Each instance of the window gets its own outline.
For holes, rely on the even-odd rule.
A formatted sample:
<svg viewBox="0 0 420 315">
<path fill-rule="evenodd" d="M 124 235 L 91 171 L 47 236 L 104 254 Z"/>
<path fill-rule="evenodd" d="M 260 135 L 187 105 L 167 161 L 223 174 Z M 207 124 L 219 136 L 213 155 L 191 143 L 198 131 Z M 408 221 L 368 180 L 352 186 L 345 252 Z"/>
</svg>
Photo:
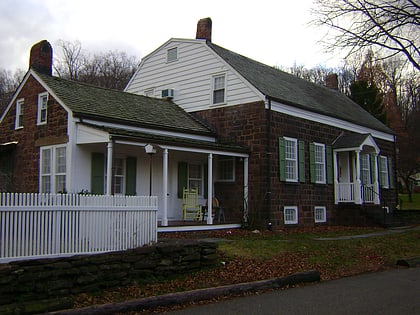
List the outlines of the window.
<svg viewBox="0 0 420 315">
<path fill-rule="evenodd" d="M 388 162 L 387 157 L 383 156 L 379 156 L 378 163 L 379 161 L 379 170 L 380 184 L 382 188 L 389 188 L 389 179 L 388 166 Z"/>
<path fill-rule="evenodd" d="M 219 157 L 218 164 L 218 181 L 234 181 L 235 179 L 235 159 L 232 157 Z"/>
<path fill-rule="evenodd" d="M 199 195 L 203 195 L 203 176 L 202 165 L 198 164 L 188 164 L 188 188 L 191 189 L 195 189 L 197 190 Z"/>
<path fill-rule="evenodd" d="M 324 183 L 326 182 L 325 161 L 325 145 L 323 144 L 314 143 L 314 156 L 315 176 L 315 182 L 318 183 Z"/>
<path fill-rule="evenodd" d="M 40 159 L 40 191 L 43 193 L 61 193 L 66 192 L 66 146 L 54 146 L 52 147 L 47 147 L 41 148 Z"/>
<path fill-rule="evenodd" d="M 297 181 L 298 172 L 297 151 L 297 140 L 295 139 L 285 138 L 285 150 L 286 172 L 286 181 Z"/>
<path fill-rule="evenodd" d="M 298 222 L 298 210 L 296 206 L 285 206 L 284 209 L 284 224 L 297 224 Z"/>
<path fill-rule="evenodd" d="M 20 100 L 18 100 L 16 104 L 16 116 L 15 125 L 15 129 L 23 128 L 24 109 L 24 100 L 22 99 Z"/>
<path fill-rule="evenodd" d="M 37 124 L 39 125 L 48 123 L 47 122 L 47 109 L 48 97 L 48 93 L 43 93 L 38 95 L 38 113 Z"/>
<path fill-rule="evenodd" d="M 117 195 L 119 194 L 123 194 L 125 193 L 125 189 L 124 185 L 125 181 L 124 166 L 124 159 L 120 158 L 115 158 L 114 161 L 114 178 L 113 189 L 113 193 Z"/>
<path fill-rule="evenodd" d="M 226 82 L 225 78 L 225 74 L 221 75 L 220 75 L 213 77 L 213 104 L 218 104 L 225 103 L 225 92 L 226 88 L 225 86 Z"/>
<path fill-rule="evenodd" d="M 176 47 L 172 48 L 171 48 L 167 50 L 167 62 L 172 62 L 177 60 L 178 58 L 178 48 Z"/>
<path fill-rule="evenodd" d="M 319 223 L 326 222 L 326 207 L 318 206 L 317 205 L 314 209 L 314 215 L 315 223 Z"/>
<path fill-rule="evenodd" d="M 362 154 L 364 155 L 360 155 L 360 162 L 361 178 L 362 184 L 366 185 L 370 185 L 372 182 L 371 178 L 370 161 L 370 156 L 367 154 Z"/>
</svg>

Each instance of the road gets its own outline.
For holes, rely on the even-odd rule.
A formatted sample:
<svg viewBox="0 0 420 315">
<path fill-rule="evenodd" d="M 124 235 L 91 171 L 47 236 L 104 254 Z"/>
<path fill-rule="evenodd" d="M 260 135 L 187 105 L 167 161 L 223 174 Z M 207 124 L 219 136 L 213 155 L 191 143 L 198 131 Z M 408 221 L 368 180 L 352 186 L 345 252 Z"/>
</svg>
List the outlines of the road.
<svg viewBox="0 0 420 315">
<path fill-rule="evenodd" d="M 230 315 L 235 314 L 291 314 L 295 315 L 304 314 L 344 314 L 415 314 L 420 315 L 420 268 L 409 268 L 405 269 L 395 269 L 382 272 L 367 274 L 330 281 L 284 290 L 280 290 L 257 295 L 237 298 L 207 305 L 190 307 L 186 309 L 169 313 L 173 315 L 201 314 L 199 315 L 214 314 Z"/>
</svg>

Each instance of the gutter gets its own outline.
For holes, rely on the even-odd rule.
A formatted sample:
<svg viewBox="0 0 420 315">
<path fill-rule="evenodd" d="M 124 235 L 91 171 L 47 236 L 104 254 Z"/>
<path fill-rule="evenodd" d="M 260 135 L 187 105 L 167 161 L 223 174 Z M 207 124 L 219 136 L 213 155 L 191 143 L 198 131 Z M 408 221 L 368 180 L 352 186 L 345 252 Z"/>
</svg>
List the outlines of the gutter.
<svg viewBox="0 0 420 315">
<path fill-rule="evenodd" d="M 268 109 L 266 109 L 266 120 L 267 118 L 266 127 L 266 156 L 267 160 L 266 167 L 266 185 L 267 189 L 264 196 L 264 201 L 266 202 L 267 220 L 267 229 L 270 230 L 272 229 L 272 224 L 271 220 L 272 216 L 271 201 L 271 193 L 272 187 L 271 182 L 271 159 L 272 155 L 271 140 L 272 113 L 271 99 L 267 97 L 268 103 Z"/>
</svg>

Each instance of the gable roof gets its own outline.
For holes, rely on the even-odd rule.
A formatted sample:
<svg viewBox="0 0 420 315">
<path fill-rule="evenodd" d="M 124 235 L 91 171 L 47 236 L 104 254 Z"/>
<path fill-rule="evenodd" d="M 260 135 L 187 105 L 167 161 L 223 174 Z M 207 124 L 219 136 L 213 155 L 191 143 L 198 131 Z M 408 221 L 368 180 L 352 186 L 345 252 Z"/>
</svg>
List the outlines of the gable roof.
<svg viewBox="0 0 420 315">
<path fill-rule="evenodd" d="M 301 79 L 293 75 L 274 68 L 241 55 L 221 47 L 210 42 L 206 42 L 208 46 L 225 61 L 262 93 L 268 97 L 279 102 L 306 110 L 340 119 L 380 131 L 393 134 L 393 131 L 344 94 L 326 87 Z"/>
<path fill-rule="evenodd" d="M 95 119 L 115 121 L 132 125 L 148 127 L 158 129 L 164 129 L 209 135 L 213 135 L 212 131 L 174 103 L 168 100 L 153 98 L 126 92 L 103 88 L 96 86 L 64 79 L 43 74 L 34 71 L 35 76 L 40 78 L 63 104 L 71 110 L 75 116 L 87 117 Z"/>
</svg>

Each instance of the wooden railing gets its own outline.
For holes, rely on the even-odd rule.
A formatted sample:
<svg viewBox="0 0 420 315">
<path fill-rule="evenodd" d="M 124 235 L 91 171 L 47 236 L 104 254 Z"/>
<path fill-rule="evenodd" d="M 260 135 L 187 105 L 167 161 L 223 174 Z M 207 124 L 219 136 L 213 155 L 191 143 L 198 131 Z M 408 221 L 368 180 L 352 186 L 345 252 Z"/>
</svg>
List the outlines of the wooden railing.
<svg viewBox="0 0 420 315">
<path fill-rule="evenodd" d="M 95 253 L 124 250 L 138 247 L 157 242 L 157 196 L 103 196 L 66 194 L 0 193 L 0 263 L 25 258 L 32 258 Z"/>
<path fill-rule="evenodd" d="M 355 201 L 354 190 L 354 183 L 336 183 L 336 201 L 339 202 L 353 202 Z"/>
</svg>

